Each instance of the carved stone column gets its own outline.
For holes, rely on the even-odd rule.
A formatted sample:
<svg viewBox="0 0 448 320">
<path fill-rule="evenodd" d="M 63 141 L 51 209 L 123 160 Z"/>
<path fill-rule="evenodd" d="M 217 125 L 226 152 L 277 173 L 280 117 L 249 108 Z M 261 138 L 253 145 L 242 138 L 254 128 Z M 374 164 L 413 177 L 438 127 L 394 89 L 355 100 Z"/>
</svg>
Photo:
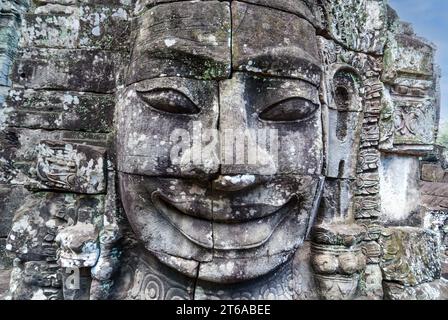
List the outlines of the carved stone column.
<svg viewBox="0 0 448 320">
<path fill-rule="evenodd" d="M 320 225 L 313 230 L 313 234 L 311 252 L 311 258 L 316 284 L 321 298 L 328 300 L 351 300 L 357 297 L 360 278 L 366 267 L 366 259 L 362 251 L 361 243 L 366 235 L 365 228 L 355 225 Z"/>
</svg>

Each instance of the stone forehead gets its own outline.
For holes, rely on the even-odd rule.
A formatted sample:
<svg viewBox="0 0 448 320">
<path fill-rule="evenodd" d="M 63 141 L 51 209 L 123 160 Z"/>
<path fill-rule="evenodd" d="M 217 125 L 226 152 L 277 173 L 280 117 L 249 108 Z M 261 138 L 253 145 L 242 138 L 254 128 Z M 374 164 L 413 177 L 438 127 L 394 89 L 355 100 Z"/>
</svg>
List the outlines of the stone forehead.
<svg viewBox="0 0 448 320">
<path fill-rule="evenodd" d="M 304 18 L 312 20 L 314 15 L 313 10 L 318 1 L 314 0 L 244 0 L 243 2 L 255 4 L 293 13 L 299 15 Z M 136 5 L 136 14 L 148 8 L 155 6 L 159 4 L 177 2 L 190 2 L 193 0 L 179 0 L 175 1 L 171 0 L 137 0 Z M 197 0 L 194 2 L 203 2 L 210 1 L 212 0 Z M 226 2 L 236 2 L 238 1 L 232 0 L 227 0 Z"/>
<path fill-rule="evenodd" d="M 163 1 L 141 1 L 137 6 L 139 12 L 135 20 L 133 29 L 134 41 L 127 80 L 128 84 L 151 78 L 170 76 L 176 76 L 208 80 L 218 80 L 230 78 L 232 71 L 245 71 L 269 75 L 299 78 L 318 85 L 321 71 L 319 65 L 315 27 L 303 16 L 308 14 L 309 9 L 305 1 L 279 1 L 274 4 L 263 1 L 253 0 L 245 2 L 233 1 L 229 2 L 207 1 L 185 1 L 171 2 Z"/>
</svg>

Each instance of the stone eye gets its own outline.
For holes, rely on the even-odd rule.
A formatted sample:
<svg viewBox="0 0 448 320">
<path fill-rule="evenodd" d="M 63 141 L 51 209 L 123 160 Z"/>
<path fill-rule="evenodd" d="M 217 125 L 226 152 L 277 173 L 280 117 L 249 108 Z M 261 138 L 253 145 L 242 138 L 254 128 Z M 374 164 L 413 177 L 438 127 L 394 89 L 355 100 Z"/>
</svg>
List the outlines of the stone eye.
<svg viewBox="0 0 448 320">
<path fill-rule="evenodd" d="M 308 118 L 314 114 L 319 106 L 306 99 L 295 97 L 297 98 L 289 98 L 276 103 L 268 107 L 261 112 L 259 116 L 260 119 L 270 121 L 279 121 L 284 122 L 304 120 Z"/>
<path fill-rule="evenodd" d="M 172 89 L 156 89 L 148 91 L 137 91 L 137 93 L 143 101 L 152 107 L 160 111 L 174 114 L 189 115 L 196 114 L 200 112 L 200 110 L 186 95 L 179 91 Z"/>
</svg>

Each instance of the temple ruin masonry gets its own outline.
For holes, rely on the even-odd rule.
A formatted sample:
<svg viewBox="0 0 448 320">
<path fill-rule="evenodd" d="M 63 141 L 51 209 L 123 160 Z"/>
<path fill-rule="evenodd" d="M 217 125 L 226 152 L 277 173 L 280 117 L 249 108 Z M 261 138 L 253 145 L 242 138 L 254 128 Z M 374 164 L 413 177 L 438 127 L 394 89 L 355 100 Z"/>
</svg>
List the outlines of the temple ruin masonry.
<svg viewBox="0 0 448 320">
<path fill-rule="evenodd" d="M 410 23 L 404 22 L 386 0 L 195 0 L 0 0 L 0 300 L 94 300 L 117 299 L 144 300 L 192 299 L 365 300 L 448 300 L 448 150 L 436 143 L 440 116 L 440 69 L 435 62 L 435 45 L 415 34 Z M 197 138 L 196 127 L 216 130 L 199 132 L 199 139 L 208 148 L 188 145 L 173 158 L 181 132 Z M 233 152 L 239 141 L 251 145 L 253 152 Z M 248 161 L 224 162 L 230 151 L 232 161 L 241 157 Z M 231 129 L 243 134 L 229 137 Z"/>
</svg>

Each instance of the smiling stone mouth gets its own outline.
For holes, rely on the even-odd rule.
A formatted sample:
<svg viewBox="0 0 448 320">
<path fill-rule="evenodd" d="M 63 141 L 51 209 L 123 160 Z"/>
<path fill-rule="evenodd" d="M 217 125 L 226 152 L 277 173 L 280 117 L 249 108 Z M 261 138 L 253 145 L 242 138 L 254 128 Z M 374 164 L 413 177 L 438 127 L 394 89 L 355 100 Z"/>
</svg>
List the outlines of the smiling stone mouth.
<svg viewBox="0 0 448 320">
<path fill-rule="evenodd" d="M 283 199 L 277 199 L 275 205 L 270 201 L 260 201 L 249 203 L 242 200 L 236 200 L 226 197 L 217 197 L 206 199 L 197 196 L 193 198 L 190 197 L 180 201 L 178 197 L 171 197 L 166 195 L 159 191 L 154 191 L 152 198 L 165 203 L 165 205 L 183 214 L 194 218 L 228 224 L 233 223 L 239 223 L 248 222 L 268 217 L 274 214 L 293 201 L 297 201 L 298 195 L 293 195 Z"/>
<path fill-rule="evenodd" d="M 195 217 L 182 211 L 159 192 L 156 191 L 151 194 L 152 201 L 160 214 L 175 228 L 184 236 L 195 244 L 208 249 L 223 250 L 240 250 L 251 249 L 259 247 L 266 243 L 280 224 L 289 216 L 294 209 L 297 209 L 299 202 L 298 196 L 294 195 L 282 205 L 277 207 L 275 211 L 269 212 L 269 214 L 259 218 L 243 221 L 236 220 L 224 222 Z M 211 213 L 208 216 L 214 217 Z"/>
</svg>

